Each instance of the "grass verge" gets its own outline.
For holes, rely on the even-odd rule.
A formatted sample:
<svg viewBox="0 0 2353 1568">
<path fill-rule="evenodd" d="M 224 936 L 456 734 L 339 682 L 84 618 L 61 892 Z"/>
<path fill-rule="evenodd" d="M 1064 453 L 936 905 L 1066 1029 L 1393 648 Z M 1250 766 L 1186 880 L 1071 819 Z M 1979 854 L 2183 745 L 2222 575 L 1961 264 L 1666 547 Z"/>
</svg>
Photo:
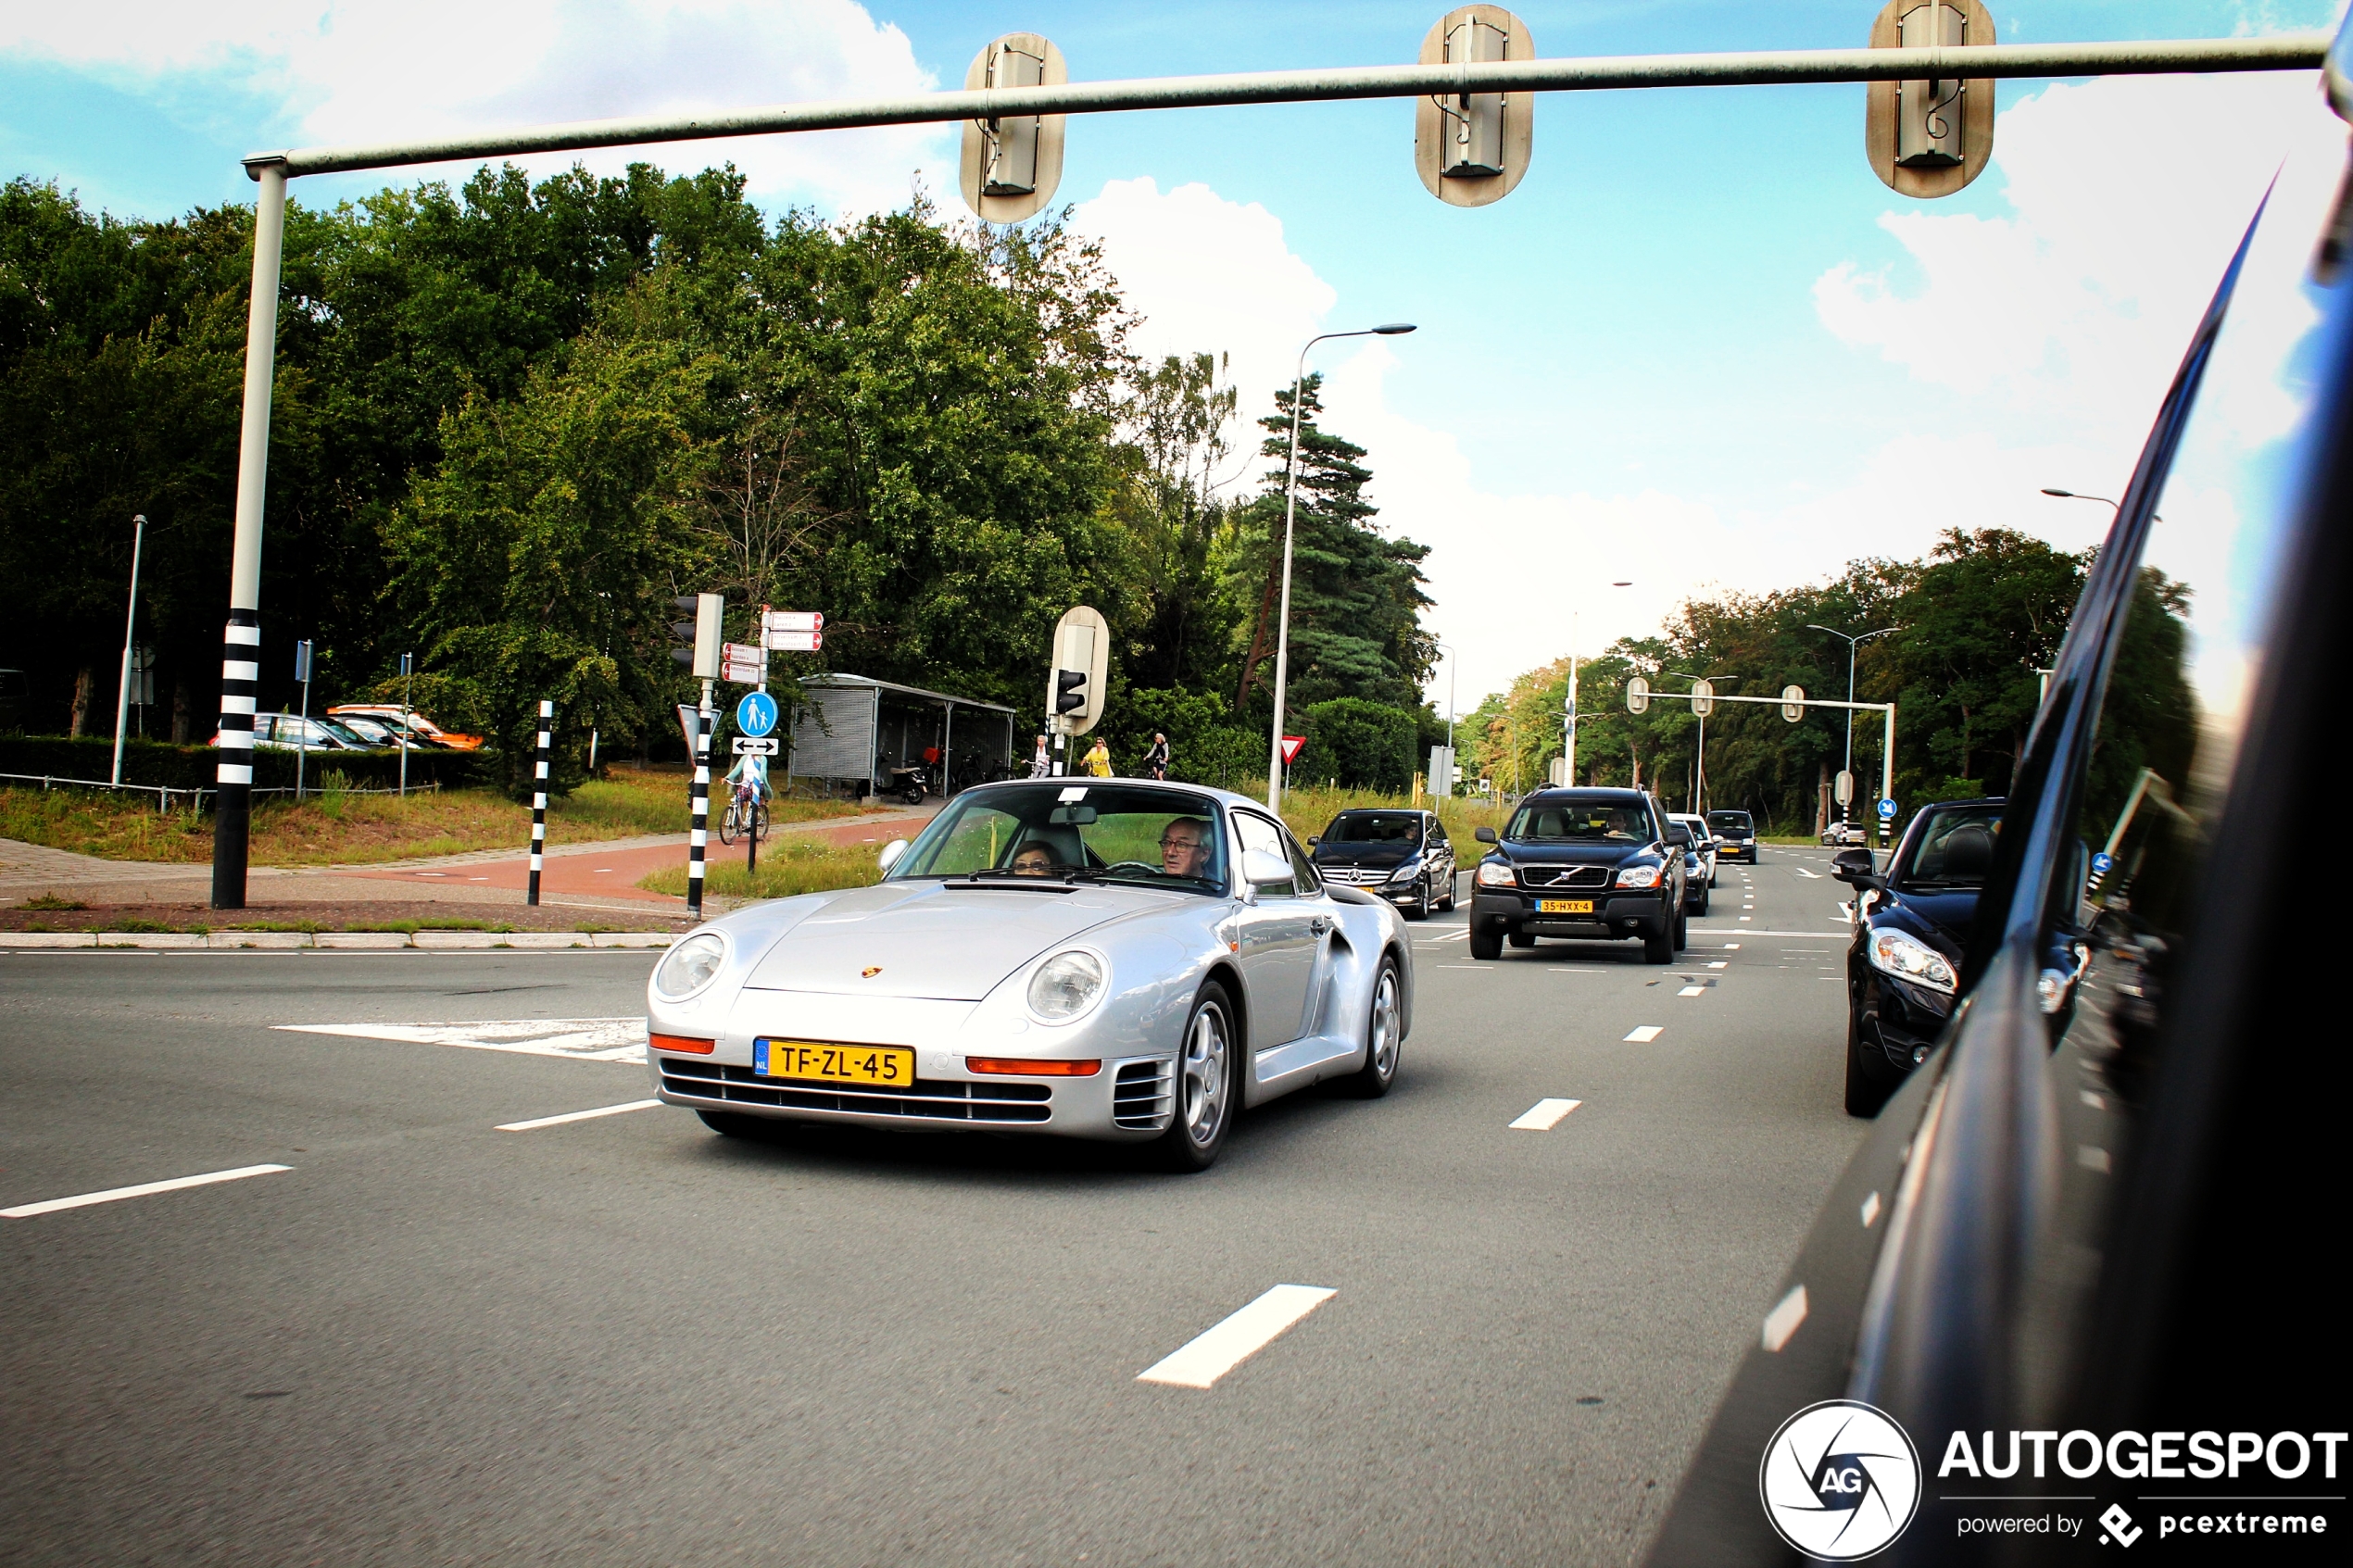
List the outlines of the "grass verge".
<svg viewBox="0 0 2353 1568">
<path fill-rule="evenodd" d="M 728 859 L 707 861 L 706 892 L 729 898 L 771 899 L 837 889 L 869 885 L 880 880 L 881 873 L 874 847 L 843 847 L 806 842 L 784 843 L 773 838 L 764 843 L 757 872 L 748 872 L 735 851 Z M 688 879 L 683 864 L 655 872 L 636 884 L 645 890 L 684 897 Z"/>
<path fill-rule="evenodd" d="M 250 863 L 277 866 L 366 863 L 501 848 L 528 849 L 531 810 L 487 790 L 447 791 L 400 797 L 328 789 L 299 804 L 273 798 L 256 805 L 251 817 Z M 157 811 L 138 797 L 10 787 L 0 790 L 0 836 L 114 860 L 208 864 L 212 855 L 211 818 L 187 810 Z M 685 772 L 617 770 L 549 804 L 547 840 L 558 845 L 684 831 L 688 822 Z M 774 804 L 773 821 L 783 823 L 859 814 L 859 807 L 839 801 L 780 799 Z"/>
</svg>

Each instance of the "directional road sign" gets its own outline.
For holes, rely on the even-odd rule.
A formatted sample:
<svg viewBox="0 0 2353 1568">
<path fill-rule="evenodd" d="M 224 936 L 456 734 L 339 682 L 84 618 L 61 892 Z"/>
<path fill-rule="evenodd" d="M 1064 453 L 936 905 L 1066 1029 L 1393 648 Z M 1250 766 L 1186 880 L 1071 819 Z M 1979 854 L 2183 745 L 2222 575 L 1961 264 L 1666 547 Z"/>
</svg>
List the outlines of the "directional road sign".
<svg viewBox="0 0 2353 1568">
<path fill-rule="evenodd" d="M 721 679 L 732 684 L 761 684 L 766 680 L 766 650 L 757 645 L 724 644 Z"/>
<path fill-rule="evenodd" d="M 780 737 L 736 735 L 731 742 L 733 753 L 738 756 L 773 757 L 779 754 Z"/>
<path fill-rule="evenodd" d="M 1877 802 L 1877 813 L 1883 822 L 1892 822 L 1897 811 L 1897 805 L 1894 799 L 1882 797 Z"/>
<path fill-rule="evenodd" d="M 767 735 L 774 727 L 778 715 L 776 701 L 765 692 L 756 691 L 745 695 L 739 701 L 736 712 L 737 727 L 747 736 L 758 737 Z"/>
<path fill-rule="evenodd" d="M 762 645 L 771 651 L 813 652 L 822 649 L 822 629 L 824 618 L 822 612 L 777 610 L 763 611 L 761 621 Z"/>
</svg>

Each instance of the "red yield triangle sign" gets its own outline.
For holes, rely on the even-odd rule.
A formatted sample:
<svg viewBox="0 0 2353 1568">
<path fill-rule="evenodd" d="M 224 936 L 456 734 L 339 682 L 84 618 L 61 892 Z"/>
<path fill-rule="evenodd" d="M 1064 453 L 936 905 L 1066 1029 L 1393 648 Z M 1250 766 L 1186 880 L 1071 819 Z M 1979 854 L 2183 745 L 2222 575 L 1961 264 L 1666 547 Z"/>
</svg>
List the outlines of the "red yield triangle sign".
<svg viewBox="0 0 2353 1568">
<path fill-rule="evenodd" d="M 1281 754 L 1284 763 L 1288 765 L 1293 763 L 1305 743 L 1307 737 L 1287 735 L 1281 738 Z"/>
</svg>

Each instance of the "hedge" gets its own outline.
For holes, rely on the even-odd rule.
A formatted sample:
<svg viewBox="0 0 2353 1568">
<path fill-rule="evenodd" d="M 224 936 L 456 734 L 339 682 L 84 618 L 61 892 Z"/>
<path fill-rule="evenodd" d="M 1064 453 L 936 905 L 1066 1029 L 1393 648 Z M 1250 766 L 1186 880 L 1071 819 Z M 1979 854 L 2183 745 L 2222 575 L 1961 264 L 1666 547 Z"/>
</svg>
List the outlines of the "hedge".
<svg viewBox="0 0 2353 1568">
<path fill-rule="evenodd" d="M 1332 778 L 1342 787 L 1374 789 L 1401 794 L 1409 789 L 1414 773 L 1418 729 L 1416 715 L 1410 710 L 1360 698 L 1339 698 L 1314 705 L 1298 715 L 1307 743 L 1292 769 L 1292 778 L 1305 783 Z"/>
<path fill-rule="evenodd" d="M 0 773 L 104 783 L 112 775 L 112 738 L 0 735 Z M 124 746 L 123 782 L 127 785 L 190 790 L 216 788 L 219 752 L 210 746 L 128 738 Z M 412 750 L 409 755 L 408 776 L 410 786 L 436 784 L 452 788 L 489 784 L 500 776 L 497 755 L 486 750 L 476 752 Z M 400 756 L 396 752 L 310 752 L 305 770 L 306 781 L 314 787 L 328 769 L 338 770 L 354 787 L 394 787 L 400 779 Z M 296 753 L 258 747 L 253 752 L 255 786 L 290 788 L 295 784 Z M 24 787 L 25 779 L 0 779 L 0 785 Z"/>
</svg>

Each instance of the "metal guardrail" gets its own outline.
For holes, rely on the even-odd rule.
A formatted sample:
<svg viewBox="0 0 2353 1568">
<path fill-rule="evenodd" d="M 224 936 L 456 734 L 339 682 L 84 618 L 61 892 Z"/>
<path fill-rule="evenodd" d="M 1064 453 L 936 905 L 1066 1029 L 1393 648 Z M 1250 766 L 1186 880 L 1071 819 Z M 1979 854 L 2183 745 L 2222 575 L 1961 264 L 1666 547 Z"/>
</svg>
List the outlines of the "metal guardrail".
<svg viewBox="0 0 2353 1568">
<path fill-rule="evenodd" d="M 205 797 L 219 795 L 216 788 L 122 784 L 47 774 L 37 775 L 0 772 L 0 783 L 38 784 L 45 793 L 56 786 L 138 795 L 153 794 L 158 797 L 157 811 L 169 811 L 173 797 L 189 797 L 192 810 L 203 811 Z M 403 793 L 393 786 L 372 787 L 351 786 L 331 792 L 343 795 L 395 795 Z M 297 795 L 296 786 L 253 787 L 249 792 L 253 797 Z M 409 794 L 438 793 L 442 785 L 436 782 L 409 786 Z M 304 797 L 332 793 L 324 787 L 310 784 L 299 792 Z"/>
</svg>

